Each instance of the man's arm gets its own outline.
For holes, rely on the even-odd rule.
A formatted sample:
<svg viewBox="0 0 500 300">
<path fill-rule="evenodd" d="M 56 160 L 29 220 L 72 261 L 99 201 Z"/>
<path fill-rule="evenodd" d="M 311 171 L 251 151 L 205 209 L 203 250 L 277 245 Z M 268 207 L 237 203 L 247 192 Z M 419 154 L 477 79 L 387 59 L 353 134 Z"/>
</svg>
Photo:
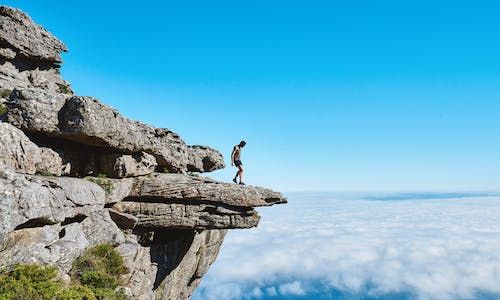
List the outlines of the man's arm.
<svg viewBox="0 0 500 300">
<path fill-rule="evenodd" d="M 236 147 L 234 147 L 231 155 L 231 166 L 234 166 L 234 158 L 236 151 Z"/>
</svg>

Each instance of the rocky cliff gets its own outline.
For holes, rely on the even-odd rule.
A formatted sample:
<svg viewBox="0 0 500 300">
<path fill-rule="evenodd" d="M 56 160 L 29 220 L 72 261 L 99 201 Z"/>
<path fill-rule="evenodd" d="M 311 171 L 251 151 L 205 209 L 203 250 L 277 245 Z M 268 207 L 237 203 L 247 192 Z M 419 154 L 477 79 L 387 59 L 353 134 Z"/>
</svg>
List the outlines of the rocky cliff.
<svg viewBox="0 0 500 300">
<path fill-rule="evenodd" d="M 188 145 L 175 133 L 167 129 L 154 127 L 127 118 L 95 98 L 74 95 L 70 85 L 60 76 L 61 52 L 67 50 L 65 45 L 19 10 L 0 5 L 0 170 L 0 268 L 19 263 L 35 263 L 58 266 L 61 280 L 67 280 L 74 260 L 86 249 L 94 245 L 109 243 L 124 257 L 128 273 L 124 277 L 129 294 L 135 299 L 188 299 L 216 257 L 227 229 L 256 227 L 260 219 L 254 208 L 287 202 L 281 194 L 266 189 L 219 182 L 197 174 L 225 168 L 223 157 L 217 150 L 204 146 Z"/>
</svg>

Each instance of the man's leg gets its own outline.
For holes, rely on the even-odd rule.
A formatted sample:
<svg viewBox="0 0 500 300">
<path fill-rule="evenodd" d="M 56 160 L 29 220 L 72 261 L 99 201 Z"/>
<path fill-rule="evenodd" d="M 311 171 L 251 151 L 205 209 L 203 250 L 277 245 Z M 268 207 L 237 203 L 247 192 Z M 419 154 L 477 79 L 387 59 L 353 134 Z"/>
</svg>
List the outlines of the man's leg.
<svg viewBox="0 0 500 300">
<path fill-rule="evenodd" d="M 236 183 L 237 183 L 237 179 L 239 175 L 240 171 L 239 172 L 239 167 L 238 170 L 234 178 L 233 177 L 233 182 Z"/>
<path fill-rule="evenodd" d="M 242 184 L 243 184 L 243 174 L 244 172 L 243 165 L 241 165 L 237 168 L 239 168 L 238 174 L 239 174 L 240 179 L 239 183 Z"/>
</svg>

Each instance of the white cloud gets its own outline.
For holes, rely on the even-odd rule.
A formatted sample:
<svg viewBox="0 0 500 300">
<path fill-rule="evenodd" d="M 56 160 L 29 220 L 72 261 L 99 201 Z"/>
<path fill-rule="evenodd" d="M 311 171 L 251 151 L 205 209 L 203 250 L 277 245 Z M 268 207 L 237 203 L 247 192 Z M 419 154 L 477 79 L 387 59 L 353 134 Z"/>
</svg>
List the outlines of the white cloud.
<svg viewBox="0 0 500 300">
<path fill-rule="evenodd" d="M 303 295 L 316 290 L 319 294 L 324 288 L 348 293 L 378 295 L 410 292 L 418 299 L 444 299 L 471 298 L 479 291 L 500 295 L 500 197 L 414 200 L 380 201 L 333 199 L 333 195 L 322 196 L 292 195 L 289 205 L 262 209 L 262 221 L 258 229 L 230 231 L 218 259 L 203 282 L 194 299 L 257 299 L 269 296 Z"/>
<path fill-rule="evenodd" d="M 282 284 L 279 287 L 279 294 L 282 295 L 304 295 L 305 293 L 304 289 L 302 287 L 301 283 L 298 281 L 293 281 L 293 282 Z"/>
<path fill-rule="evenodd" d="M 266 288 L 266 291 L 267 295 L 271 296 L 272 297 L 276 297 L 278 295 L 277 291 L 275 287 L 270 287 Z"/>
</svg>

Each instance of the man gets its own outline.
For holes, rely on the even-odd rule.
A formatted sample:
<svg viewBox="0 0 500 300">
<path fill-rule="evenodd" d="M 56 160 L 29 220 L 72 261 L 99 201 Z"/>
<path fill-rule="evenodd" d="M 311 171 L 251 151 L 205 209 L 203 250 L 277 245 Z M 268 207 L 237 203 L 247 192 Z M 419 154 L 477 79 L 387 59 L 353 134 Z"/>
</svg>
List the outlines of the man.
<svg viewBox="0 0 500 300">
<path fill-rule="evenodd" d="M 239 176 L 239 184 L 241 185 L 245 185 L 243 181 L 243 174 L 244 170 L 243 169 L 243 165 L 241 161 L 241 152 L 242 148 L 246 145 L 246 141 L 241 141 L 238 145 L 234 146 L 231 156 L 231 166 L 235 166 L 239 169 L 238 170 L 235 177 L 234 176 L 233 181 L 234 183 L 238 183 L 237 179 Z"/>
</svg>

